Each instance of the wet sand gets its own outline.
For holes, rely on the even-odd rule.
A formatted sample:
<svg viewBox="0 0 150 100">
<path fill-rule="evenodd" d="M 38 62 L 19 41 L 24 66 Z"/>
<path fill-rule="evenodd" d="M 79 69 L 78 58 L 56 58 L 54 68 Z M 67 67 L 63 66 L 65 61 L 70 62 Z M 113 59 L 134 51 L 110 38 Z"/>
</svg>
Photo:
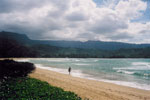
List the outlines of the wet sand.
<svg viewBox="0 0 150 100">
<path fill-rule="evenodd" d="M 42 80 L 42 81 L 46 81 L 50 84 L 54 86 L 60 87 L 67 91 L 71 91 L 74 92 L 82 98 L 83 98 L 83 100 L 86 98 L 89 98 L 89 100 L 150 100 L 150 91 L 142 90 L 134 88 L 126 87 L 127 86 L 122 86 L 110 83 L 97 81 L 93 80 L 83 79 L 84 78 L 73 77 L 70 75 L 63 74 L 56 72 L 55 72 L 48 70 L 37 68 L 36 69 L 31 75 L 30 73 L 30 77 L 36 78 Z"/>
</svg>

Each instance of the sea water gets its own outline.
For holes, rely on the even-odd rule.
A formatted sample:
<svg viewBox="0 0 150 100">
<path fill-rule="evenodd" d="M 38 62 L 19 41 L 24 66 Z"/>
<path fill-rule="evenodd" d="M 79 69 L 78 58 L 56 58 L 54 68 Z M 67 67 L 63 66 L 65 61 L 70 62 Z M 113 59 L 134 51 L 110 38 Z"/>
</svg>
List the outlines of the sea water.
<svg viewBox="0 0 150 100">
<path fill-rule="evenodd" d="M 113 83 L 120 85 L 128 86 L 132 87 L 146 90 L 150 90 L 150 59 L 106 59 L 90 58 L 86 59 L 76 58 L 31 58 L 27 59 L 22 59 L 17 61 L 22 61 L 26 62 L 26 61 L 34 63 L 36 66 L 37 67 L 54 71 L 66 74 L 68 74 L 68 68 L 70 67 L 72 68 L 71 75 L 75 77 L 87 78 L 88 79 L 101 81 Z"/>
</svg>

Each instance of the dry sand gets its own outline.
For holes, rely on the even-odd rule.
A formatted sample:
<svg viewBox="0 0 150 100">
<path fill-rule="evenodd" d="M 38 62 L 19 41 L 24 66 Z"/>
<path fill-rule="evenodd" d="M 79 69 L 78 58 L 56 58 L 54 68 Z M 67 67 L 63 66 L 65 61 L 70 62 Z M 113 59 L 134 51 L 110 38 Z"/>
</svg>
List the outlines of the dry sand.
<svg viewBox="0 0 150 100">
<path fill-rule="evenodd" d="M 60 87 L 67 91 L 71 91 L 74 92 L 84 99 L 87 98 L 89 98 L 89 100 L 150 100 L 150 91 L 143 90 L 127 87 L 113 84 L 104 82 L 97 81 L 80 78 L 70 76 L 72 75 L 67 75 L 51 71 L 43 69 L 38 68 L 31 74 L 30 75 L 31 77 L 39 79 L 43 81 L 46 81 L 50 84 L 54 86 Z"/>
</svg>

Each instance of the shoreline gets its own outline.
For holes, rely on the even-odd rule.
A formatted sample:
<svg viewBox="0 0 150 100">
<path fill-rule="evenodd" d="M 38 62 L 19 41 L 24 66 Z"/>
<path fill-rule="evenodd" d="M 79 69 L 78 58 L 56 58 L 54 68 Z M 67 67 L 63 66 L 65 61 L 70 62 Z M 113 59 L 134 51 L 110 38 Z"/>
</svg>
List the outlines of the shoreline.
<svg viewBox="0 0 150 100">
<path fill-rule="evenodd" d="M 45 69 L 43 69 L 36 67 L 36 69 L 32 74 L 31 72 L 30 77 L 36 78 L 42 80 L 42 81 L 46 81 L 50 84 L 54 86 L 60 87 L 61 88 L 67 91 L 71 91 L 76 93 L 78 95 L 84 99 L 84 98 L 88 98 L 91 100 L 150 100 L 150 91 L 146 90 L 143 90 L 129 87 L 125 86 L 123 86 L 111 83 L 99 81 L 86 79 L 77 77 L 75 77 L 68 75 L 60 73 Z"/>
<path fill-rule="evenodd" d="M 71 76 L 74 77 L 85 79 L 97 81 L 102 82 L 110 83 L 122 86 L 126 86 L 129 87 L 143 90 L 150 91 L 150 89 L 149 88 L 145 88 L 149 86 L 143 87 L 141 86 L 143 85 L 136 83 L 129 82 L 123 81 L 116 81 L 104 79 L 100 79 L 92 77 L 91 75 L 80 72 L 79 71 L 80 70 L 74 70 L 77 71 L 79 72 L 78 73 L 74 72 L 71 72 Z M 36 67 L 42 69 L 48 70 L 56 72 L 63 74 L 68 75 L 67 69 L 63 69 L 50 67 L 46 67 L 41 64 L 35 64 Z"/>
<path fill-rule="evenodd" d="M 150 91 L 150 86 L 148 84 L 142 83 L 144 84 L 140 84 L 137 82 L 132 82 L 115 80 L 103 79 L 96 77 L 93 76 L 87 73 L 84 73 L 80 70 L 73 70 L 71 73 L 71 74 L 73 77 L 77 77 L 86 79 L 99 81 L 102 82 L 110 83 L 119 85 L 123 86 L 132 87 L 130 88 L 135 88 L 139 89 L 146 90 Z M 68 74 L 68 70 L 67 72 L 68 69 L 55 68 L 55 66 L 50 66 L 52 65 L 46 66 L 41 65 L 43 64 L 35 64 L 36 67 L 52 71 L 64 74 Z M 21 62 L 30 62 L 31 59 L 34 59 L 32 58 L 8 58 L 11 59 Z M 58 59 L 58 58 L 52 58 L 52 60 L 54 60 Z M 36 58 L 39 59 L 46 59 L 44 58 Z M 60 58 L 59 57 L 59 61 L 60 59 L 64 59 L 65 58 Z M 0 60 L 4 60 L 4 58 L 1 59 L 0 57 Z"/>
</svg>

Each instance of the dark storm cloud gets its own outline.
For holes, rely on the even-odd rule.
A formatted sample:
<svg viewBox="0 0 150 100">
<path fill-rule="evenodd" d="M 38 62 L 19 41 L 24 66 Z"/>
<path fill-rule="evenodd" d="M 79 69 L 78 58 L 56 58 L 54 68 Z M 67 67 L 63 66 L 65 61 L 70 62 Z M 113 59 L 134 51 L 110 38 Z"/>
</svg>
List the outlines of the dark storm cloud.
<svg viewBox="0 0 150 100">
<path fill-rule="evenodd" d="M 5 30 L 12 32 L 15 32 L 23 34 L 25 34 L 31 38 L 34 39 L 40 39 L 42 36 L 41 32 L 43 32 L 45 31 L 41 28 L 34 27 L 30 25 L 29 27 L 29 25 L 17 24 L 13 25 L 15 24 L 10 24 L 8 25 L 4 25 L 6 26 L 2 29 Z"/>
</svg>

